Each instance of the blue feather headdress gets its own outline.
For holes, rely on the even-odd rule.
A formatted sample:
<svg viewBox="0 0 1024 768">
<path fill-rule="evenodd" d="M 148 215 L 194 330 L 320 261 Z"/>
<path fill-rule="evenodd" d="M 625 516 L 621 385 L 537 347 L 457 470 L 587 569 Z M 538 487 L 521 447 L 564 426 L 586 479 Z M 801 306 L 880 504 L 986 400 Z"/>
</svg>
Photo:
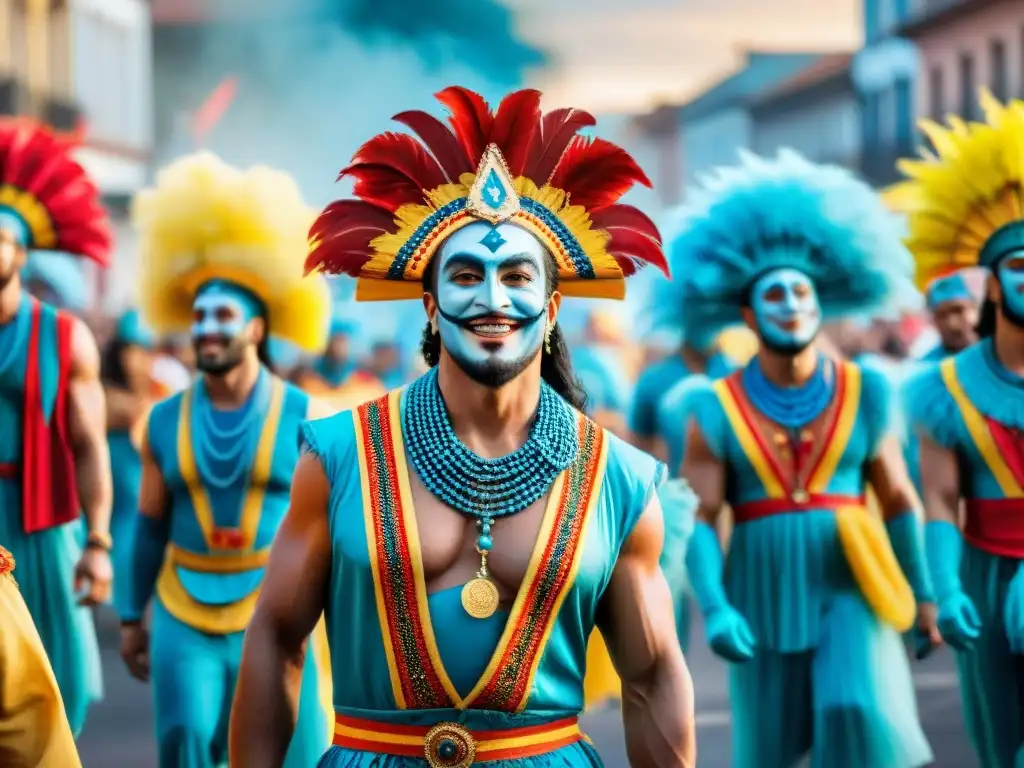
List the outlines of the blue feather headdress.
<svg viewBox="0 0 1024 768">
<path fill-rule="evenodd" d="M 689 193 L 690 202 L 680 222 L 678 234 L 668 242 L 673 282 L 661 284 L 657 303 L 660 324 L 681 329 L 694 344 L 710 340 L 724 328 L 743 322 L 741 311 L 751 284 L 765 272 L 782 267 L 794 268 L 808 275 L 815 283 L 825 320 L 875 313 L 885 309 L 908 309 L 921 307 L 921 297 L 914 285 L 914 262 L 901 241 L 903 223 L 884 207 L 876 191 L 839 166 L 815 165 L 792 150 L 781 150 L 773 160 L 740 151 L 740 165 L 720 169 Z"/>
</svg>

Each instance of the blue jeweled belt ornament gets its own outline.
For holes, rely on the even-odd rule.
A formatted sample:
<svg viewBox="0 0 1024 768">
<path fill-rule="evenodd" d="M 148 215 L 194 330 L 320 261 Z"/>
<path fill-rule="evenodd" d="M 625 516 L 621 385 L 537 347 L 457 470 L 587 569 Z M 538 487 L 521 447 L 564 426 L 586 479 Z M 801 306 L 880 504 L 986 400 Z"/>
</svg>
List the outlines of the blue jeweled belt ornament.
<svg viewBox="0 0 1024 768">
<path fill-rule="evenodd" d="M 478 530 L 476 548 L 481 557 L 481 570 L 463 587 L 462 602 L 467 613 L 476 618 L 487 618 L 498 609 L 498 591 L 487 572 L 487 557 L 493 546 L 492 527 L 495 518 L 516 514 L 532 505 L 548 491 L 556 476 L 572 463 L 579 449 L 576 412 L 549 386 L 542 381 L 539 405 L 526 442 L 517 450 L 505 456 L 489 459 L 478 456 L 460 442 L 452 426 L 437 381 L 436 367 L 409 386 L 403 416 L 403 429 L 407 452 L 421 482 L 434 496 L 459 513 L 476 519 Z"/>
</svg>

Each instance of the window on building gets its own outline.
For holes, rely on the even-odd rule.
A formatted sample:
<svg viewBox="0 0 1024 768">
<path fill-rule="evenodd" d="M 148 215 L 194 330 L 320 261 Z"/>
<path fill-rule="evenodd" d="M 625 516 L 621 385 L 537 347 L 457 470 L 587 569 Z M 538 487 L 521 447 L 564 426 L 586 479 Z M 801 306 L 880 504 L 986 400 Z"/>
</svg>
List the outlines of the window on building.
<svg viewBox="0 0 1024 768">
<path fill-rule="evenodd" d="M 994 96 L 1004 102 L 1009 96 L 1009 77 L 1006 46 L 1002 40 L 996 39 L 990 42 L 989 50 L 990 64 L 990 88 Z"/>
<path fill-rule="evenodd" d="M 895 83 L 895 139 L 898 147 L 907 147 L 913 142 L 913 119 L 912 88 L 911 79 L 906 76 L 900 76 Z"/>
<path fill-rule="evenodd" d="M 947 111 L 945 96 L 944 72 L 940 66 L 933 66 L 929 72 L 929 112 L 930 116 L 933 120 L 940 121 L 943 119 Z"/>
<path fill-rule="evenodd" d="M 976 116 L 977 98 L 977 91 L 975 71 L 975 63 L 973 55 L 965 53 L 960 55 L 959 64 L 960 88 L 960 103 L 959 108 L 961 116 L 972 121 Z"/>
</svg>

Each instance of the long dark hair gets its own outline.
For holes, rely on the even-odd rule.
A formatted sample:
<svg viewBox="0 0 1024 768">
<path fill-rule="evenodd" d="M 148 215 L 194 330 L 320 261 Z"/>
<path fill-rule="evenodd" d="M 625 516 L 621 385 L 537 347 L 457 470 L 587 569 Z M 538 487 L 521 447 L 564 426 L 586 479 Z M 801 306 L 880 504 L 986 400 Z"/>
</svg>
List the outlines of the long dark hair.
<svg viewBox="0 0 1024 768">
<path fill-rule="evenodd" d="M 541 376 L 546 383 L 574 407 L 584 413 L 587 408 L 587 396 L 582 384 L 573 371 L 570 353 L 560 327 L 556 324 L 551 331 L 549 342 L 541 352 Z M 421 344 L 421 353 L 426 364 L 432 368 L 437 366 L 440 359 L 441 345 L 439 333 L 433 332 L 429 320 L 424 329 Z M 548 298 L 558 289 L 557 265 L 551 254 L 546 254 L 546 294 Z M 424 273 L 422 281 L 424 290 L 435 297 L 437 260 L 435 258 Z"/>
<path fill-rule="evenodd" d="M 100 373 L 101 381 L 104 385 L 121 389 L 127 389 L 129 385 L 127 375 L 123 363 L 123 352 L 131 345 L 115 335 L 106 345 L 101 356 L 101 369 Z"/>
</svg>

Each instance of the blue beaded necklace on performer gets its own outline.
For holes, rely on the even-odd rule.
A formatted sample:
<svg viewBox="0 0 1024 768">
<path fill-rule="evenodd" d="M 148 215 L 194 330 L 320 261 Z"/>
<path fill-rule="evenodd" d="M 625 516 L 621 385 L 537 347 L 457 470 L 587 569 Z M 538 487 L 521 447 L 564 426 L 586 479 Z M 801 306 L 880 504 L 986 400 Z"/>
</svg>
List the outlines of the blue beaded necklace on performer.
<svg viewBox="0 0 1024 768">
<path fill-rule="evenodd" d="M 744 388 L 752 404 L 770 420 L 791 431 L 797 431 L 814 421 L 830 404 L 834 393 L 835 380 L 832 362 L 823 355 L 819 355 L 818 363 L 810 379 L 801 386 L 791 387 L 780 387 L 766 378 L 756 356 L 741 374 Z"/>
<path fill-rule="evenodd" d="M 205 383 L 201 380 L 196 384 L 196 400 L 192 415 L 193 447 L 196 463 L 201 479 L 212 488 L 225 490 L 236 485 L 244 474 L 251 471 L 270 397 L 270 373 L 263 368 L 248 399 L 240 408 L 232 410 L 219 410 L 214 407 L 206 391 Z"/>
<path fill-rule="evenodd" d="M 488 459 L 478 456 L 460 442 L 451 424 L 434 368 L 408 387 L 403 415 L 403 430 L 408 456 L 420 480 L 428 491 L 452 509 L 476 520 L 478 532 L 476 546 L 482 562 L 478 575 L 463 588 L 463 604 L 468 613 L 478 618 L 487 618 L 498 608 L 498 593 L 487 573 L 487 556 L 493 546 L 492 527 L 495 519 L 515 514 L 529 507 L 548 491 L 556 476 L 572 463 L 579 449 L 576 413 L 550 386 L 542 381 L 539 405 L 526 442 L 514 452 L 498 458 Z"/>
</svg>

